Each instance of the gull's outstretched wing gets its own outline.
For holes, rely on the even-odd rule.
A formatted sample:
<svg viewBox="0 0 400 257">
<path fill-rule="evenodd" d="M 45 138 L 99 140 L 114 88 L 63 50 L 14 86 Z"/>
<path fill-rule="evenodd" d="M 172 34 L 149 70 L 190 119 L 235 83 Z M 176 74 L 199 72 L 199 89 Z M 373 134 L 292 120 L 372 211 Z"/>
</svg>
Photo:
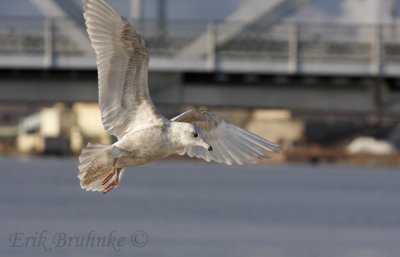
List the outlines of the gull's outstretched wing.
<svg viewBox="0 0 400 257">
<path fill-rule="evenodd" d="M 197 146 L 191 147 L 187 147 L 182 151 L 177 153 L 182 155 L 186 154 L 191 157 L 201 158 L 207 161 L 214 161 L 231 165 L 233 163 L 241 164 L 246 163 L 254 163 L 256 159 L 265 159 L 270 157 L 265 153 L 270 151 L 278 152 L 280 147 L 250 132 L 240 128 L 218 116 L 205 110 L 194 109 L 186 112 L 172 119 L 172 121 L 175 121 L 191 123 L 199 128 L 203 134 L 205 141 L 213 147 L 213 151 L 208 151 L 202 147 Z"/>
<path fill-rule="evenodd" d="M 149 94 L 147 77 L 148 75 L 149 53 L 142 38 L 137 33 L 127 20 L 122 17 L 109 5 L 103 0 L 83 0 L 85 22 L 92 45 L 96 53 L 97 59 L 99 86 L 99 103 L 101 111 L 102 121 L 106 129 L 110 134 L 120 138 L 133 126 L 144 121 L 147 123 L 156 122 L 160 120 L 159 114 L 152 102 Z"/>
</svg>

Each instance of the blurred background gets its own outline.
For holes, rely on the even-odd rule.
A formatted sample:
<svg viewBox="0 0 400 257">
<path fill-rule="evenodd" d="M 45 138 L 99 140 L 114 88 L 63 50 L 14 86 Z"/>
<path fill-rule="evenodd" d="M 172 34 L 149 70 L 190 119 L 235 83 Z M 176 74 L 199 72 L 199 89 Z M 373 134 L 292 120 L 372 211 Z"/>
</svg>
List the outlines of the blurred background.
<svg viewBox="0 0 400 257">
<path fill-rule="evenodd" d="M 206 106 L 238 124 L 282 145 L 284 150 L 278 161 L 382 163 L 398 163 L 400 159 L 397 154 L 400 143 L 399 113 L 400 109 L 400 83 L 397 75 L 400 70 L 400 31 L 397 23 L 399 7 L 397 1 L 354 0 L 344 1 L 243 1 L 235 0 L 194 2 L 179 0 L 120 0 L 111 2 L 123 15 L 131 20 L 144 37 L 151 52 L 150 77 L 150 88 L 153 99 L 165 115 L 172 117 L 189 105 Z M 97 106 L 97 82 L 95 57 L 85 31 L 80 0 L 11 1 L 0 0 L 0 71 L 1 75 L 0 114 L 0 152 L 23 154 L 51 154 L 66 155 L 77 154 L 88 141 L 107 143 L 111 140 L 103 130 Z"/>
<path fill-rule="evenodd" d="M 228 167 L 185 159 L 175 163 L 176 156 L 160 163 L 132 169 L 143 172 L 128 172 L 120 188 L 106 196 L 82 192 L 77 179 L 77 155 L 88 142 L 110 144 L 114 140 L 103 129 L 97 102 L 97 74 L 94 54 L 85 31 L 81 0 L 0 0 L 0 168 L 4 176 L 1 188 L 1 221 L 5 231 L 2 235 L 3 256 L 42 256 L 47 255 L 70 256 L 106 255 L 129 256 L 197 256 L 360 256 L 397 256 L 400 251 L 400 174 L 398 170 L 400 162 L 400 0 L 218 0 L 108 0 L 110 4 L 129 20 L 144 37 L 151 54 L 149 86 L 153 100 L 162 113 L 170 118 L 193 106 L 205 106 L 236 124 L 281 145 L 282 152 L 257 166 Z M 61 231 L 71 236 L 83 236 L 94 230 L 104 237 L 115 229 L 124 235 L 141 228 L 148 234 L 149 244 L 142 248 L 131 246 L 117 252 L 111 247 L 61 247 L 50 253 L 29 243 L 22 247 L 12 247 L 13 232 L 22 232 L 27 236 L 46 230 L 49 238 Z"/>
</svg>

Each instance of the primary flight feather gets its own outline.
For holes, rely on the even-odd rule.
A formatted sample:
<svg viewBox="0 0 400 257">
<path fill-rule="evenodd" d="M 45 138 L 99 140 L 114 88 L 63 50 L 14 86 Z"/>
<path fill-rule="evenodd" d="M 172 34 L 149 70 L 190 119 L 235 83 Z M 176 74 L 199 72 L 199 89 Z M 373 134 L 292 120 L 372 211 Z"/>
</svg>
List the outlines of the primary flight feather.
<svg viewBox="0 0 400 257">
<path fill-rule="evenodd" d="M 109 192 L 118 185 L 126 167 L 141 165 L 164 158 L 175 153 L 203 159 L 207 161 L 215 161 L 220 163 L 233 164 L 253 163 L 257 159 L 270 158 L 265 152 L 272 151 L 278 151 L 278 146 L 248 131 L 242 129 L 230 123 L 217 115 L 202 109 L 196 109 L 188 111 L 170 120 L 160 114 L 151 100 L 148 88 L 148 78 L 149 52 L 142 37 L 138 34 L 125 18 L 121 16 L 108 4 L 103 0 L 83 0 L 84 16 L 88 34 L 96 54 L 97 60 L 99 88 L 99 104 L 101 112 L 101 118 L 105 128 L 110 134 L 117 137 L 118 141 L 112 145 L 97 145 L 89 143 L 87 147 L 83 149 L 79 159 L 79 177 L 81 187 L 86 190 Z"/>
</svg>

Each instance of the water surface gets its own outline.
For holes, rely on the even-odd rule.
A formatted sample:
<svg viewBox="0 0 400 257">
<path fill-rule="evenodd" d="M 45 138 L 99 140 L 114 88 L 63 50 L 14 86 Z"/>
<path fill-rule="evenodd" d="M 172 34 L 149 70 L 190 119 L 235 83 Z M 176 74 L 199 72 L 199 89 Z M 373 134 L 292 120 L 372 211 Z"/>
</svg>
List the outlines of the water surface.
<svg viewBox="0 0 400 257">
<path fill-rule="evenodd" d="M 30 159 L 26 160 L 0 159 L 0 171 L 2 175 L 0 191 L 0 219 L 1 223 L 0 256 L 160 256 L 189 257 L 222 256 L 320 257 L 368 257 L 373 256 L 386 257 L 400 256 L 400 171 L 396 168 L 361 168 L 338 166 L 307 166 L 301 165 L 279 166 L 237 166 L 231 167 L 198 162 L 176 161 L 172 160 L 130 169 L 125 174 L 120 187 L 106 195 L 81 190 L 77 178 L 76 159 Z M 90 237 L 106 239 L 112 241 L 102 245 L 90 244 Z M 64 244 L 68 237 L 71 241 L 70 245 Z M 82 243 L 75 243 L 78 239 L 87 241 Z M 120 246 L 116 246 L 117 240 L 122 240 Z"/>
</svg>

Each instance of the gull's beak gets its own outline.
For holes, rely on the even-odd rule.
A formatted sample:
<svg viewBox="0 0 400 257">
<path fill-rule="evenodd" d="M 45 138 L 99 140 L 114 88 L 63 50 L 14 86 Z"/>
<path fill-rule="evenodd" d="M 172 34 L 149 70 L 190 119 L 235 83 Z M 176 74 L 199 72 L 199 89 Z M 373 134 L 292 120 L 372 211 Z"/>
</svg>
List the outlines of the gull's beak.
<svg viewBox="0 0 400 257">
<path fill-rule="evenodd" d="M 212 151 L 213 150 L 212 146 L 207 143 L 203 140 L 202 140 L 200 144 L 200 145 L 209 151 Z"/>
</svg>

